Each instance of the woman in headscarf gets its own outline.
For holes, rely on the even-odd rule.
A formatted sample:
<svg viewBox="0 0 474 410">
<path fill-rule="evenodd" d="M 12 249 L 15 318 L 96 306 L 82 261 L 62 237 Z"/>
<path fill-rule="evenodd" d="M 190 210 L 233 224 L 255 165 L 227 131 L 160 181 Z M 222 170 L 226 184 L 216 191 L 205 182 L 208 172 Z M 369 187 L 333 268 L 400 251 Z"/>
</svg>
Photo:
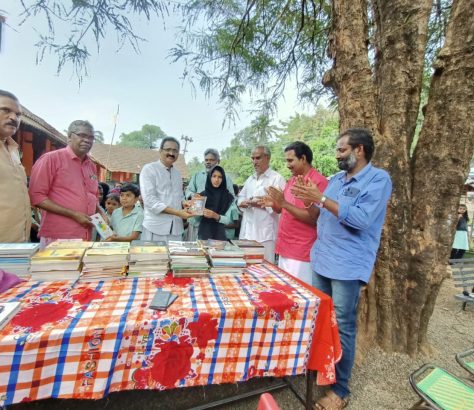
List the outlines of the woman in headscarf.
<svg viewBox="0 0 474 410">
<path fill-rule="evenodd" d="M 227 189 L 225 172 L 223 168 L 219 166 L 215 166 L 207 175 L 205 190 L 199 195 L 206 197 L 206 201 L 203 216 L 200 222 L 198 232 L 198 238 L 204 240 L 211 239 L 227 241 L 225 230 L 225 226 L 231 223 L 232 208 L 235 207 L 234 197 Z"/>
</svg>

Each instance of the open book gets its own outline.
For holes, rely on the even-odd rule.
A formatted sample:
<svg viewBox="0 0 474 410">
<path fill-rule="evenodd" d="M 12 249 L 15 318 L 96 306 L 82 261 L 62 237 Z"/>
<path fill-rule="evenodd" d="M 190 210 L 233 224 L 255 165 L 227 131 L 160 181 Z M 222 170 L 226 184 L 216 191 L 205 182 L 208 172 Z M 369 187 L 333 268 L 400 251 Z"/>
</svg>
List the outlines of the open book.
<svg viewBox="0 0 474 410">
<path fill-rule="evenodd" d="M 92 224 L 94 225 L 98 233 L 102 239 L 106 239 L 114 234 L 112 230 L 107 224 L 103 218 L 99 213 L 97 213 L 90 216 Z"/>
</svg>

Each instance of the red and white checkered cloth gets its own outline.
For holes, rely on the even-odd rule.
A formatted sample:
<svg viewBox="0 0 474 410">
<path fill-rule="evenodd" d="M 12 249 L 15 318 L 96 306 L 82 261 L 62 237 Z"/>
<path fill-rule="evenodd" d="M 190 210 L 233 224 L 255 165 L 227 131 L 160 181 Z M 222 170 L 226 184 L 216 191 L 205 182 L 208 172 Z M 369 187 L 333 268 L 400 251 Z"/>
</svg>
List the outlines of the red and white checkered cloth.
<svg viewBox="0 0 474 410">
<path fill-rule="evenodd" d="M 215 276 L 208 278 L 127 279 L 108 282 L 81 283 L 74 288 L 67 282 L 38 283 L 26 281 L 0 296 L 3 301 L 23 300 L 22 309 L 0 333 L 0 406 L 51 397 L 60 398 L 99 399 L 111 392 L 130 389 L 160 389 L 244 381 L 256 376 L 278 376 L 302 374 L 309 368 L 317 370 L 324 376 L 320 381 L 327 383 L 334 382 L 334 364 L 340 352 L 339 339 L 334 337 L 333 309 L 330 298 L 321 295 L 272 265 L 253 265 L 246 273 L 238 276 Z M 157 312 L 148 307 L 158 287 L 180 295 L 166 312 Z M 324 342 L 319 344 L 315 337 L 323 327 Z M 321 318 L 317 310 L 323 310 L 325 317 Z"/>
</svg>

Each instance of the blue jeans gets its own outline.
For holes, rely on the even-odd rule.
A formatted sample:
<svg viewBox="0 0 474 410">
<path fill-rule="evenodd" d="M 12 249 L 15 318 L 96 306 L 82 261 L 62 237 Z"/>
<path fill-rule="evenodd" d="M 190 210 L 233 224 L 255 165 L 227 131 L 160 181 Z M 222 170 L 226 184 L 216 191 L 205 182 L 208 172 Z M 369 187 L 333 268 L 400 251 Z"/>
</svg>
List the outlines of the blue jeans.
<svg viewBox="0 0 474 410">
<path fill-rule="evenodd" d="M 362 282 L 358 280 L 342 280 L 330 279 L 313 272 L 313 286 L 332 297 L 334 303 L 339 331 L 343 354 L 341 360 L 336 365 L 336 384 L 332 385 L 332 389 L 339 397 L 344 398 L 350 395 L 349 384 L 355 355 L 357 315 L 357 310 Z"/>
</svg>

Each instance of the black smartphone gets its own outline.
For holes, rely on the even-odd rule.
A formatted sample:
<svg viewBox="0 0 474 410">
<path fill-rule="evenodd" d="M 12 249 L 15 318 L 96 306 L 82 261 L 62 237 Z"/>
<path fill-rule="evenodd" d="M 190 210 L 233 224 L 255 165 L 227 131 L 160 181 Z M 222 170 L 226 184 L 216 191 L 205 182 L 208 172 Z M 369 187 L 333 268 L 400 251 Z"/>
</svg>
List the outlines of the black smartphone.
<svg viewBox="0 0 474 410">
<path fill-rule="evenodd" d="M 158 289 L 155 294 L 151 302 L 149 307 L 152 309 L 157 310 L 166 310 L 169 304 L 169 300 L 172 294 L 168 291 L 164 291 L 160 289 Z"/>
</svg>

